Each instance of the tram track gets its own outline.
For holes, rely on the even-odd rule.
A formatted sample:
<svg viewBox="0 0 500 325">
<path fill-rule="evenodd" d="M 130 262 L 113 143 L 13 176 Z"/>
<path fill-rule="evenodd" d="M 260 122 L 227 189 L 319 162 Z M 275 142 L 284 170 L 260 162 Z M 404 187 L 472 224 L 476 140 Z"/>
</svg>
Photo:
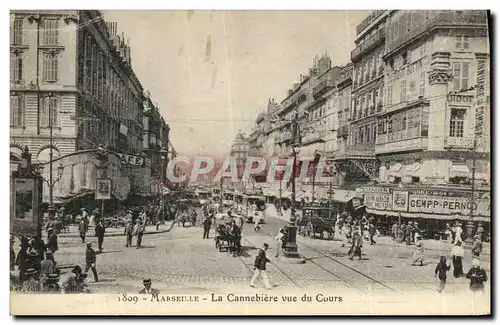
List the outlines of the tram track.
<svg viewBox="0 0 500 325">
<path fill-rule="evenodd" d="M 334 262 L 339 265 L 351 271 L 376 284 L 385 288 L 394 293 L 402 294 L 400 291 L 395 289 L 363 272 L 360 271 L 344 263 L 324 252 L 304 243 L 299 243 L 303 246 L 316 253 L 320 255 L 321 258 L 326 258 L 330 261 Z M 326 272 L 342 281 L 351 287 L 363 293 L 366 293 L 366 291 L 345 277 L 337 273 L 332 271 L 310 258 L 306 258 L 307 261 L 312 263 Z M 267 224 L 264 226 L 274 231 L 278 231 Z M 266 235 L 274 239 L 270 234 Z"/>
</svg>

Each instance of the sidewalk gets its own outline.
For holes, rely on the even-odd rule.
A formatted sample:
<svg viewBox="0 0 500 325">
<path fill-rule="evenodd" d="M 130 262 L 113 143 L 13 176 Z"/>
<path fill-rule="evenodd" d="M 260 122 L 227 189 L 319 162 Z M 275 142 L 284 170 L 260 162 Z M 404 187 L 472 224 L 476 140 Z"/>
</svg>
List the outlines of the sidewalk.
<svg viewBox="0 0 500 325">
<path fill-rule="evenodd" d="M 160 225 L 158 230 L 156 230 L 156 225 L 146 225 L 144 234 L 156 234 L 168 232 L 172 229 L 176 222 L 175 220 L 170 220 L 165 223 Z M 124 236 L 125 227 L 118 227 L 116 228 L 106 228 L 105 237 L 115 236 Z M 60 238 L 75 237 L 79 237 L 78 226 L 76 225 L 69 225 L 69 232 L 65 233 L 61 233 L 58 235 Z M 94 229 L 92 228 L 87 232 L 87 236 L 94 237 Z"/>
</svg>

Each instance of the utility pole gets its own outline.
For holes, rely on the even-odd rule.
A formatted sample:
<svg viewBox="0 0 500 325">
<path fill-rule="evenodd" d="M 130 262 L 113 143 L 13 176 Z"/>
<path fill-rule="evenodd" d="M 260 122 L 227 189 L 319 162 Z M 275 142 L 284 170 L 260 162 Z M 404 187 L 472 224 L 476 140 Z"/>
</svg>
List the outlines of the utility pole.
<svg viewBox="0 0 500 325">
<path fill-rule="evenodd" d="M 331 219 L 334 217 L 332 216 L 333 210 L 333 197 L 334 193 L 333 186 L 333 171 L 334 169 L 333 162 L 330 166 L 330 180 L 328 193 L 329 199 L 329 218 Z"/>
<path fill-rule="evenodd" d="M 54 214 L 55 210 L 53 203 L 53 188 L 54 184 L 53 179 L 53 134 L 52 111 L 52 93 L 48 93 L 47 97 L 49 101 L 44 104 L 48 104 L 49 132 L 49 146 L 50 144 L 49 153 L 49 213 Z"/>
<path fill-rule="evenodd" d="M 470 210 L 470 219 L 467 225 L 466 226 L 467 236 L 466 241 L 471 242 L 472 242 L 472 236 L 474 228 L 473 222 L 474 212 L 474 206 L 475 178 L 476 165 L 477 147 L 477 136 L 474 136 L 473 144 L 473 148 L 472 152 L 473 156 L 472 161 L 472 174 L 471 187 Z"/>
</svg>

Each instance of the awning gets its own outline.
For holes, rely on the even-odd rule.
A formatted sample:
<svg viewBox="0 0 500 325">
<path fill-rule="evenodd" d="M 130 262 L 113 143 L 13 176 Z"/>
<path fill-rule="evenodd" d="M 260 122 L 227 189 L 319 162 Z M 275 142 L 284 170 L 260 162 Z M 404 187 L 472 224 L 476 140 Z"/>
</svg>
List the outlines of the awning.
<svg viewBox="0 0 500 325">
<path fill-rule="evenodd" d="M 335 189 L 334 188 L 333 200 L 339 202 L 346 203 L 357 195 L 356 191 L 351 190 Z"/>
<path fill-rule="evenodd" d="M 407 165 L 402 168 L 402 171 L 403 175 L 408 176 L 418 176 L 421 168 L 421 164 L 417 162 L 410 165 Z"/>
<path fill-rule="evenodd" d="M 439 220 L 456 220 L 456 219 L 464 221 L 470 221 L 470 217 L 467 215 L 459 215 L 453 214 L 447 215 L 431 214 L 419 213 L 415 213 L 401 212 L 401 216 L 407 218 L 417 218 Z M 381 215 L 385 215 L 397 217 L 400 212 L 394 211 L 383 211 L 366 208 L 366 212 L 372 214 Z M 492 218 L 481 216 L 474 216 L 474 221 L 481 221 L 490 222 Z"/>
<path fill-rule="evenodd" d="M 264 188 L 262 189 L 263 191 L 263 195 L 266 196 L 276 197 L 276 194 L 272 191 L 269 189 Z"/>
<path fill-rule="evenodd" d="M 389 175 L 395 177 L 399 177 L 401 176 L 401 172 L 403 168 L 403 166 L 401 163 L 397 163 L 395 164 L 390 166 L 389 171 Z"/>
<path fill-rule="evenodd" d="M 450 178 L 459 177 L 469 178 L 470 174 L 468 167 L 464 164 L 452 164 L 450 168 Z"/>
</svg>

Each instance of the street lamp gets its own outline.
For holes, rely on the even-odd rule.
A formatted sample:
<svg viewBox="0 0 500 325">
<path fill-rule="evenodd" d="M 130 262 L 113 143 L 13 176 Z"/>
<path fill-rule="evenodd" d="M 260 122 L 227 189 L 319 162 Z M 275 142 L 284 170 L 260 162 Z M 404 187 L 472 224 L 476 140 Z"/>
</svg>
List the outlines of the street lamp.
<svg viewBox="0 0 500 325">
<path fill-rule="evenodd" d="M 288 225 L 286 225 L 287 234 L 288 234 L 287 242 L 285 246 L 285 256 L 291 258 L 298 258 L 299 256 L 297 249 L 296 239 L 297 233 L 297 228 L 295 224 L 296 220 L 295 216 L 296 194 L 295 177 L 296 179 L 296 162 L 297 156 L 300 152 L 300 146 L 295 144 L 292 148 L 291 152 L 293 156 L 293 164 L 291 176 L 292 193 L 291 194 L 291 210 L 290 219 Z"/>
<path fill-rule="evenodd" d="M 161 192 L 160 193 L 161 202 L 162 214 L 163 221 L 167 220 L 166 219 L 165 212 L 165 203 L 163 195 L 163 189 L 166 182 L 165 177 L 166 166 L 164 165 L 166 164 L 168 151 L 162 146 L 160 150 L 161 157 L 160 155 L 161 162 L 160 187 Z"/>
<path fill-rule="evenodd" d="M 62 160 L 59 164 L 57 168 L 57 175 L 55 179 L 53 176 L 53 167 L 52 158 L 49 162 L 49 179 L 43 178 L 43 182 L 44 181 L 48 184 L 49 190 L 49 206 L 48 210 L 51 214 L 55 212 L 55 210 L 53 202 L 53 189 L 56 183 L 60 181 L 62 179 L 64 172 L 64 166 Z M 44 166 L 40 164 L 39 168 L 40 170 L 44 170 Z"/>
</svg>

